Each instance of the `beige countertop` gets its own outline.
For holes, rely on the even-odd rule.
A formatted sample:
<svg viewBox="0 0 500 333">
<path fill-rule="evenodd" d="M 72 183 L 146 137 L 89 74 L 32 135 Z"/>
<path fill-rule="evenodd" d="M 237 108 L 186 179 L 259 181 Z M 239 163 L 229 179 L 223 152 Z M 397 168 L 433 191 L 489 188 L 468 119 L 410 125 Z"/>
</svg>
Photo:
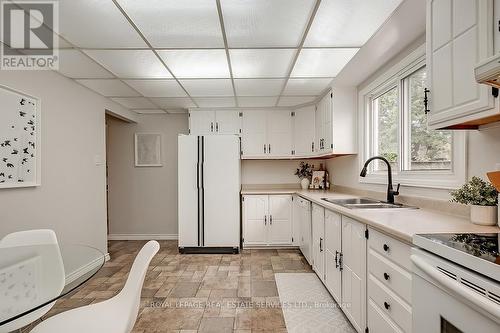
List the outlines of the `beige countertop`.
<svg viewBox="0 0 500 333">
<path fill-rule="evenodd" d="M 305 190 L 290 188 L 259 188 L 257 189 L 244 189 L 240 192 L 244 195 L 273 194 L 296 194 L 314 203 L 352 218 L 374 228 L 401 240 L 408 243 L 412 243 L 412 239 L 415 234 L 436 233 L 441 233 L 445 232 L 452 233 L 481 233 L 500 232 L 500 228 L 496 226 L 491 227 L 474 225 L 467 219 L 442 213 L 436 210 L 422 209 L 350 209 L 321 200 L 326 197 L 336 199 L 358 197 L 353 195 L 330 191 L 312 190 Z"/>
</svg>

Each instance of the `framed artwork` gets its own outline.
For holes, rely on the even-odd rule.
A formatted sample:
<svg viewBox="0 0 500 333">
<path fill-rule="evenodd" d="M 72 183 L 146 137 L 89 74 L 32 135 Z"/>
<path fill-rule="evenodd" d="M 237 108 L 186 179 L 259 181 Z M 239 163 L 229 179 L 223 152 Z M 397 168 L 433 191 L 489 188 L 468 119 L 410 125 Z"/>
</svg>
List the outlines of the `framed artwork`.
<svg viewBox="0 0 500 333">
<path fill-rule="evenodd" d="M 157 133 L 135 133 L 135 167 L 158 167 L 162 166 L 161 153 L 161 134 Z"/>
<path fill-rule="evenodd" d="M 314 189 L 317 189 L 324 188 L 325 184 L 325 171 L 313 171 L 312 177 L 312 181 L 311 183 Z"/>
<path fill-rule="evenodd" d="M 15 90 L 5 86 L 0 85 L 0 188 L 10 188 L 39 186 L 41 183 L 41 175 L 40 144 L 41 140 L 40 133 L 41 126 L 40 121 L 40 102 L 38 98 L 29 95 Z"/>
</svg>

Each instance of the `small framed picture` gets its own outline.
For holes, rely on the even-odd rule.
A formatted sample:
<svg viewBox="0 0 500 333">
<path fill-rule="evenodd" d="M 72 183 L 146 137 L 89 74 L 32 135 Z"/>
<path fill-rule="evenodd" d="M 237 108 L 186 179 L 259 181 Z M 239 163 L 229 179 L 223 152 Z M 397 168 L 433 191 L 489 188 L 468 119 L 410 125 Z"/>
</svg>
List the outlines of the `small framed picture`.
<svg viewBox="0 0 500 333">
<path fill-rule="evenodd" d="M 324 188 L 325 180 L 325 171 L 313 171 L 312 177 L 312 181 L 311 183 L 313 188 L 316 189 Z"/>
<path fill-rule="evenodd" d="M 135 133 L 135 167 L 162 167 L 161 152 L 161 134 L 157 133 Z"/>
</svg>

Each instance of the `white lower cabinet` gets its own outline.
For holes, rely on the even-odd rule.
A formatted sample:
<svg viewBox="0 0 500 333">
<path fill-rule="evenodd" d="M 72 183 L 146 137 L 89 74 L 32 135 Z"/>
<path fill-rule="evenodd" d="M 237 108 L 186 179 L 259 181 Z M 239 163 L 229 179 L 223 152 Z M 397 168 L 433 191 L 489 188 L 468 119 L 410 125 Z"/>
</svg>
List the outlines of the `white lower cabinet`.
<svg viewBox="0 0 500 333">
<path fill-rule="evenodd" d="M 344 309 L 344 312 L 358 332 L 363 331 L 366 327 L 366 239 L 365 237 L 366 225 L 342 215 L 342 297 L 342 303 L 350 305 Z"/>
<path fill-rule="evenodd" d="M 342 272 L 339 268 L 342 260 L 342 245 L 341 241 L 342 233 L 342 217 L 340 214 L 327 210 L 325 212 L 325 233 L 326 237 L 325 244 L 325 258 L 326 274 L 325 285 L 337 303 L 341 303 L 342 301 L 341 297 L 342 285 Z"/>
<path fill-rule="evenodd" d="M 309 264 L 312 265 L 312 244 L 311 246 L 312 238 L 312 229 L 311 222 L 312 224 L 311 209 L 311 202 L 299 196 L 295 196 L 294 199 L 293 227 L 293 245 L 298 246 L 300 249 L 303 255 Z"/>
<path fill-rule="evenodd" d="M 243 198 L 243 246 L 269 246 L 292 245 L 292 195 L 245 195 Z"/>
<path fill-rule="evenodd" d="M 367 286 L 368 310 L 368 325 L 370 333 L 403 332 L 407 333 L 411 332 L 412 322 L 412 309 L 411 305 L 412 293 L 412 280 L 410 258 L 410 246 L 394 239 L 391 237 L 370 228 L 368 241 L 367 258 L 368 281 Z"/>
<path fill-rule="evenodd" d="M 317 204 L 312 204 L 312 237 L 313 269 L 321 280 L 324 282 L 325 280 L 325 272 L 324 268 L 325 258 L 324 246 L 325 232 L 325 209 Z"/>
</svg>

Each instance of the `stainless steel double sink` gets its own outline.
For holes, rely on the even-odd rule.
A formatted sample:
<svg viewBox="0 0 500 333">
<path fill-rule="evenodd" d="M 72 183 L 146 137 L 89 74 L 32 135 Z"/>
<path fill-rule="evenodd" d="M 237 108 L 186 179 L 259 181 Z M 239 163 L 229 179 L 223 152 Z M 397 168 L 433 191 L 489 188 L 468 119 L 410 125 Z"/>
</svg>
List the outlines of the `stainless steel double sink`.
<svg viewBox="0 0 500 333">
<path fill-rule="evenodd" d="M 417 209 L 419 208 L 396 203 L 390 203 L 368 198 L 360 198 L 340 199 L 322 198 L 322 200 L 347 208 L 352 209 Z"/>
</svg>

